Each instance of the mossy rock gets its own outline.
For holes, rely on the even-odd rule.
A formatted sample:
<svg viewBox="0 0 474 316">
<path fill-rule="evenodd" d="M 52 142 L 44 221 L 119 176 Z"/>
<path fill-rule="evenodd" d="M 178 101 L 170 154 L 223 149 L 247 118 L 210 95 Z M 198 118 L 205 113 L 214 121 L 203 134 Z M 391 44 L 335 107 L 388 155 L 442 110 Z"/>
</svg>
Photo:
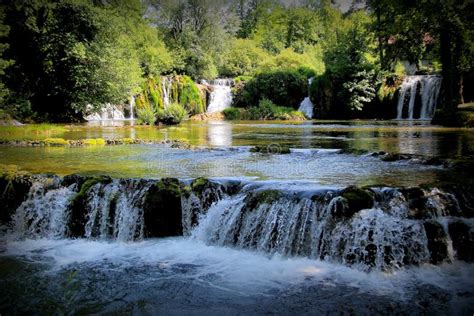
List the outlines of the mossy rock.
<svg viewBox="0 0 474 316">
<path fill-rule="evenodd" d="M 96 138 L 98 139 L 85 139 L 83 142 L 84 145 L 93 145 L 91 146 L 97 145 L 101 146 L 106 144 L 105 140 L 101 138 Z"/>
<path fill-rule="evenodd" d="M 70 143 L 66 140 L 62 138 L 47 138 L 43 140 L 43 141 L 45 145 L 54 146 L 68 146 L 69 144 Z"/>
<path fill-rule="evenodd" d="M 183 234 L 182 219 L 182 213 L 181 198 L 184 193 L 184 189 L 181 185 L 178 179 L 172 178 L 163 178 L 151 186 L 148 191 L 145 199 L 144 208 L 145 234 L 146 237 L 156 237 L 179 236 Z"/>
<path fill-rule="evenodd" d="M 253 192 L 245 198 L 245 207 L 243 208 L 243 212 L 251 212 L 258 208 L 261 204 L 271 204 L 276 202 L 283 195 L 281 191 L 273 189 L 264 190 Z"/>
<path fill-rule="evenodd" d="M 87 219 L 87 210 L 86 205 L 89 191 L 92 187 L 98 183 L 108 184 L 113 180 L 107 176 L 96 176 L 94 177 L 80 178 L 80 188 L 78 192 L 71 200 L 69 205 L 70 211 L 70 220 L 68 224 L 68 229 L 70 236 L 75 237 L 80 237 L 84 236 L 85 232 L 85 226 Z M 70 181 L 73 179 L 73 176 L 69 176 L 72 177 L 65 181 Z M 76 176 L 76 179 L 79 179 L 79 176 Z M 63 178 L 63 184 L 65 180 Z"/>
<path fill-rule="evenodd" d="M 374 203 L 374 197 L 371 191 L 364 190 L 355 186 L 350 186 L 341 191 L 341 196 L 346 199 L 347 205 L 343 209 L 338 211 L 333 215 L 340 216 L 350 218 L 356 213 L 363 209 L 369 209 L 373 207 Z"/>
<path fill-rule="evenodd" d="M 190 190 L 199 198 L 201 206 L 201 211 L 207 212 L 211 205 L 222 198 L 222 193 L 226 191 L 226 187 L 219 183 L 208 180 L 210 179 L 200 177 L 193 180 L 190 186 Z"/>
<path fill-rule="evenodd" d="M 8 225 L 11 221 L 12 216 L 16 210 L 26 198 L 30 189 L 32 184 L 32 180 L 30 175 L 21 173 L 16 175 L 10 175 L 4 174 L 0 175 L 0 202 L 2 206 L 0 213 L 0 225 Z"/>
<path fill-rule="evenodd" d="M 278 145 L 271 145 L 273 144 L 266 146 L 261 145 L 263 146 L 258 145 L 250 149 L 250 152 L 254 153 L 273 154 L 290 154 L 291 152 L 290 148 L 288 146 L 282 145 L 284 146 Z"/>
<path fill-rule="evenodd" d="M 205 189 L 207 187 L 208 187 L 210 182 L 209 179 L 201 177 L 194 179 L 191 184 L 191 187 L 192 191 L 199 195 L 201 195 Z"/>
</svg>

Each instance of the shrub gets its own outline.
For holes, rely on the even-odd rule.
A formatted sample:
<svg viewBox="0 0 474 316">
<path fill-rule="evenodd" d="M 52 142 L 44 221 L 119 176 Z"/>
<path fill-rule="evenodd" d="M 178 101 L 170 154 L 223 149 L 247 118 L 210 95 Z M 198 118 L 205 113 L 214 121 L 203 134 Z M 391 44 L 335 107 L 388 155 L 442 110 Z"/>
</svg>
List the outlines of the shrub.
<svg viewBox="0 0 474 316">
<path fill-rule="evenodd" d="M 241 119 L 241 110 L 237 108 L 233 107 L 229 107 L 231 108 L 225 108 L 223 112 L 225 119 L 230 120 L 237 120 Z"/>
<path fill-rule="evenodd" d="M 156 116 L 157 112 L 154 107 L 149 104 L 150 103 L 144 103 L 146 104 L 141 104 L 139 108 L 138 105 L 136 111 L 138 123 L 141 124 L 152 125 L 154 124 L 156 120 Z"/>
<path fill-rule="evenodd" d="M 178 124 L 187 117 L 187 113 L 185 108 L 181 105 L 177 103 L 173 103 L 168 106 L 163 110 L 159 111 L 158 116 L 159 121 L 164 123 L 167 124 Z"/>
<path fill-rule="evenodd" d="M 305 120 L 304 114 L 291 108 L 278 106 L 271 101 L 267 99 L 263 99 L 259 102 L 259 106 L 250 107 L 246 109 L 238 108 L 231 108 L 224 110 L 224 115 L 226 119 L 231 120 L 240 120 L 238 119 L 247 120 Z"/>
</svg>

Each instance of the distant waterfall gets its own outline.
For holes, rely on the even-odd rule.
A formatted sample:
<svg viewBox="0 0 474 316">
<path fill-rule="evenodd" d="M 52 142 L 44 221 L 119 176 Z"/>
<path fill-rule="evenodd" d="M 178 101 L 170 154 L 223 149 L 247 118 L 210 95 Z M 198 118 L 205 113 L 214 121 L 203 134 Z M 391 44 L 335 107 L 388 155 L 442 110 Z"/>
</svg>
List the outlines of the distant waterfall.
<svg viewBox="0 0 474 316">
<path fill-rule="evenodd" d="M 218 79 L 207 82 L 214 89 L 211 93 L 209 105 L 207 109 L 207 113 L 220 112 L 227 108 L 231 106 L 232 102 L 232 98 L 231 87 L 234 82 L 230 79 Z"/>
<path fill-rule="evenodd" d="M 313 80 L 313 77 L 312 77 L 308 79 L 308 96 L 303 99 L 305 100 L 302 101 L 298 110 L 303 113 L 304 113 L 307 118 L 311 119 L 313 116 L 313 108 L 314 106 L 310 99 L 309 94 L 309 88 Z"/>
<path fill-rule="evenodd" d="M 400 94 L 397 107 L 397 119 L 431 119 L 434 115 L 437 103 L 442 80 L 441 76 L 433 75 L 416 75 L 414 76 L 407 76 L 402 83 L 400 90 Z M 417 96 L 421 96 L 421 105 L 417 100 Z"/>
<path fill-rule="evenodd" d="M 96 112 L 91 114 L 84 117 L 85 120 L 90 121 L 112 120 L 126 120 L 123 109 L 119 108 L 121 107 L 110 103 L 108 103 L 103 106 L 99 112 Z"/>
<path fill-rule="evenodd" d="M 167 107 L 170 103 L 170 97 L 172 82 L 171 78 L 167 77 L 162 77 L 162 87 L 163 103 L 164 107 Z"/>
<path fill-rule="evenodd" d="M 130 120 L 134 120 L 134 113 L 135 101 L 135 97 L 133 96 L 131 96 L 129 105 L 130 115 Z"/>
</svg>

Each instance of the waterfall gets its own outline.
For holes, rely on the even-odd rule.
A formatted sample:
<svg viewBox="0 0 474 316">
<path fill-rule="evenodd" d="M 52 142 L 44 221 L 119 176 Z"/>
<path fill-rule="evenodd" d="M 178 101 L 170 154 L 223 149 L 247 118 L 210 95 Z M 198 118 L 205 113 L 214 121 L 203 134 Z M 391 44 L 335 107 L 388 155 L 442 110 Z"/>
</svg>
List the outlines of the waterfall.
<svg viewBox="0 0 474 316">
<path fill-rule="evenodd" d="M 81 238 L 128 241 L 141 240 L 149 237 L 184 236 L 212 245 L 249 249 L 265 253 L 304 257 L 340 263 L 365 269 L 392 270 L 408 265 L 448 262 L 455 260 L 474 260 L 466 243 L 474 243 L 470 234 L 474 225 L 466 205 L 472 205 L 466 194 L 460 193 L 460 200 L 452 193 L 435 188 L 429 189 L 414 188 L 408 189 L 376 187 L 365 189 L 350 187 L 343 189 L 304 189 L 288 191 L 268 184 L 244 183 L 234 180 L 209 180 L 200 178 L 192 180 L 165 179 L 159 180 L 98 178 L 74 176 L 64 178 L 40 176 L 32 178 L 29 192 L 13 214 L 10 226 L 14 238 Z"/>
<path fill-rule="evenodd" d="M 233 83 L 232 79 L 217 79 L 209 82 L 208 83 L 213 89 L 211 93 L 209 105 L 207 109 L 207 113 L 221 112 L 225 109 L 230 107 L 232 103 L 232 98 L 231 87 Z"/>
<path fill-rule="evenodd" d="M 170 104 L 170 95 L 172 83 L 172 79 L 167 77 L 162 77 L 162 90 L 163 100 L 163 104 L 165 108 Z"/>
<path fill-rule="evenodd" d="M 130 98 L 129 108 L 130 112 L 130 116 L 129 118 L 130 120 L 134 120 L 134 112 L 135 102 L 135 98 L 136 97 L 132 96 Z"/>
<path fill-rule="evenodd" d="M 431 119 L 434 115 L 440 90 L 442 78 L 436 75 L 416 75 L 412 76 L 407 76 L 402 83 L 400 90 L 400 94 L 397 107 L 397 119 Z M 417 95 L 421 95 L 421 104 L 416 103 Z M 417 105 L 419 106 L 419 113 L 415 111 Z"/>
<path fill-rule="evenodd" d="M 298 111 L 302 112 L 308 119 L 312 119 L 313 117 L 313 108 L 314 106 L 310 99 L 309 93 L 309 89 L 313 80 L 313 77 L 312 77 L 308 79 L 308 96 L 304 98 L 304 99 L 301 103 L 299 108 Z"/>
<path fill-rule="evenodd" d="M 94 112 L 84 117 L 85 120 L 89 121 L 112 120 L 124 120 L 126 119 L 123 111 L 119 106 L 109 103 L 108 103 L 103 106 L 102 106 L 100 111 L 96 112 Z M 88 109 L 90 110 L 93 108 L 89 104 Z"/>
</svg>

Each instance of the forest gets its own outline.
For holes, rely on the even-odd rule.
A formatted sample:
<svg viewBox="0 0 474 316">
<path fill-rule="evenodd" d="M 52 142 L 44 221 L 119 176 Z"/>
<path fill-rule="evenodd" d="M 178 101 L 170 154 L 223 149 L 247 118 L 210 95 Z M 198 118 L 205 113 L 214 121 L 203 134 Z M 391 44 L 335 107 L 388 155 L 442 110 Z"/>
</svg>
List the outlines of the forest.
<svg viewBox="0 0 474 316">
<path fill-rule="evenodd" d="M 392 118 L 396 92 L 407 72 L 415 74 L 439 74 L 443 77 L 440 102 L 434 120 L 447 125 L 460 125 L 464 122 L 457 110 L 457 105 L 474 100 L 471 88 L 473 81 L 473 21 L 474 3 L 462 0 L 431 0 L 413 1 L 357 0 L 344 10 L 335 2 L 324 0 L 281 1 L 275 0 L 232 1 L 228 0 L 63 0 L 5 0 L 0 6 L 0 77 L 0 108 L 3 114 L 27 122 L 70 122 L 83 120 L 84 115 L 101 109 L 106 104 L 125 104 L 135 99 L 137 118 L 144 124 L 180 122 L 185 117 L 205 112 L 208 101 L 200 82 L 217 78 L 232 78 L 233 107 L 225 112 L 227 118 L 300 118 L 302 114 L 295 111 L 308 92 L 314 107 L 314 118 Z M 172 87 L 170 107 L 163 104 L 162 82 L 170 79 Z"/>
</svg>

